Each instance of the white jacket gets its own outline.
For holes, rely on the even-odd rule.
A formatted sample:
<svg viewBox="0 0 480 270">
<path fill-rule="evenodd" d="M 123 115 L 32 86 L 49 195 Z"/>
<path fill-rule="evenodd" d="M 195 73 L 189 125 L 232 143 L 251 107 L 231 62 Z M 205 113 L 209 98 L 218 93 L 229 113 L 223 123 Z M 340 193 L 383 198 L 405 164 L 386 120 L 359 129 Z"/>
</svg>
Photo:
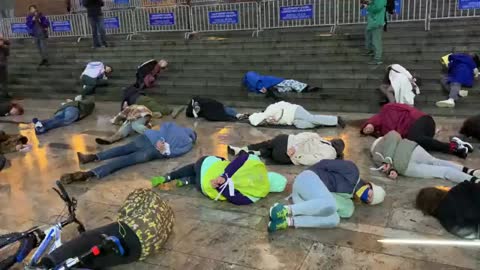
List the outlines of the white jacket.
<svg viewBox="0 0 480 270">
<path fill-rule="evenodd" d="M 414 78 L 409 71 L 402 66 L 398 64 L 394 64 L 390 66 L 391 69 L 389 73 L 389 77 L 394 93 L 396 102 L 399 103 L 411 105 L 414 106 L 414 99 L 416 94 L 420 94 L 420 89 L 416 85 L 414 90 L 411 80 Z"/>
<path fill-rule="evenodd" d="M 330 142 L 324 139 L 316 133 L 310 132 L 305 132 L 295 135 L 289 135 L 288 140 L 288 150 L 292 147 L 295 148 L 295 154 L 290 158 L 293 164 L 298 165 L 303 165 L 307 166 L 312 165 L 324 159 L 334 159 L 337 157 L 337 153 L 335 149 Z"/>
<path fill-rule="evenodd" d="M 86 67 L 81 76 L 85 75 L 92 78 L 98 78 L 104 75 L 105 69 L 104 64 L 101 62 L 89 62 Z"/>
<path fill-rule="evenodd" d="M 300 105 L 293 104 L 283 101 L 269 105 L 264 112 L 251 114 L 249 118 L 251 125 L 257 126 L 265 122 L 269 124 L 276 125 L 293 125 L 296 110 Z"/>
</svg>

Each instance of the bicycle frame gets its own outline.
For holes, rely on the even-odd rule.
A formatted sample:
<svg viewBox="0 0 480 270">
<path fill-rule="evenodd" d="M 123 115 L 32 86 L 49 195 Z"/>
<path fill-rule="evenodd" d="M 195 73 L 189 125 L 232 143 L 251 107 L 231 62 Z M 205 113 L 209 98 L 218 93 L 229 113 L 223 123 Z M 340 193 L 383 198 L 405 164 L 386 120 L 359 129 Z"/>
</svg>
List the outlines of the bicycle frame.
<svg viewBox="0 0 480 270">
<path fill-rule="evenodd" d="M 59 224 L 56 224 L 44 231 L 45 237 L 43 241 L 42 241 L 32 257 L 28 264 L 28 266 L 35 266 L 43 255 L 45 254 L 45 252 L 49 253 L 56 249 L 62 245 L 61 236 L 62 227 L 61 223 L 57 223 Z M 48 247 L 50 247 L 48 251 L 47 250 Z"/>
</svg>

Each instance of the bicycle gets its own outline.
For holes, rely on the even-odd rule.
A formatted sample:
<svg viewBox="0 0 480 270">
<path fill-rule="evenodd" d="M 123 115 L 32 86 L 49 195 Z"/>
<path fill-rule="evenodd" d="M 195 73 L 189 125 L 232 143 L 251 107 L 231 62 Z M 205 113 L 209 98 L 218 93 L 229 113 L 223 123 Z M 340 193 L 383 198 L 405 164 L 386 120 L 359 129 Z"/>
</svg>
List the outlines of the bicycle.
<svg viewBox="0 0 480 270">
<path fill-rule="evenodd" d="M 57 188 L 52 188 L 65 203 L 68 210 L 68 216 L 65 220 L 61 221 L 42 231 L 42 226 L 36 226 L 24 232 L 16 232 L 3 235 L 0 236 L 0 252 L 3 249 L 18 243 L 19 247 L 14 254 L 0 262 L 0 270 L 8 269 L 17 263 L 21 263 L 30 253 L 33 249 L 37 248 L 33 255 L 25 267 L 27 269 L 35 269 L 43 256 L 62 246 L 61 235 L 62 228 L 73 223 L 77 224 L 77 230 L 80 234 L 85 232 L 85 227 L 77 218 L 75 213 L 77 205 L 77 201 L 74 197 L 70 197 L 63 186 L 60 181 L 56 181 Z"/>
</svg>

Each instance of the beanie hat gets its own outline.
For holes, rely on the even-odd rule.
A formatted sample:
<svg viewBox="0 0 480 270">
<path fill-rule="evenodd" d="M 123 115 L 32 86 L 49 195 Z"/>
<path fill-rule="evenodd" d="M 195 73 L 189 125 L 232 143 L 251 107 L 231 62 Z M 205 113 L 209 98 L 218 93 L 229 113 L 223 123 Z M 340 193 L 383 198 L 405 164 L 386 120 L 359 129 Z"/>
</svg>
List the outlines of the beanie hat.
<svg viewBox="0 0 480 270">
<path fill-rule="evenodd" d="M 270 185 L 270 192 L 283 192 L 285 189 L 286 185 L 288 181 L 284 176 L 278 173 L 274 172 L 268 172 L 268 178 Z"/>
<path fill-rule="evenodd" d="M 332 146 L 336 151 L 338 156 L 342 155 L 345 148 L 345 144 L 343 140 L 341 139 L 333 139 L 330 141 Z"/>
<path fill-rule="evenodd" d="M 372 144 L 370 150 L 371 154 L 374 154 L 374 150 L 376 146 L 381 139 L 383 139 L 383 137 L 380 137 L 376 139 Z"/>
<path fill-rule="evenodd" d="M 370 205 L 374 205 L 379 204 L 383 202 L 386 194 L 385 190 L 381 187 L 374 184 L 375 183 L 370 182 L 369 184 L 371 185 L 373 192 L 373 198 L 371 203 L 370 204 Z"/>
</svg>

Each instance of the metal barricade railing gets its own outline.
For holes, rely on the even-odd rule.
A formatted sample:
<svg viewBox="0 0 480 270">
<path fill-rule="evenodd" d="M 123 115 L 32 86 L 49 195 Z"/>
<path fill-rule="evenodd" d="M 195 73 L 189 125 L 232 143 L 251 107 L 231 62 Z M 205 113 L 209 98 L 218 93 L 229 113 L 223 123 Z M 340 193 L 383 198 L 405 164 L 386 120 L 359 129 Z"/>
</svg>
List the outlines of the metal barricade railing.
<svg viewBox="0 0 480 270">
<path fill-rule="evenodd" d="M 191 6 L 191 20 L 193 32 L 231 31 L 248 30 L 254 30 L 254 33 L 258 33 L 260 25 L 259 20 L 259 4 L 255 2 L 242 2 L 238 3 L 226 3 L 211 5 L 207 5 Z"/>
<path fill-rule="evenodd" d="M 140 6 L 140 0 L 104 0 L 104 6 L 102 9 L 105 11 L 121 9 L 125 9 L 132 8 Z M 86 12 L 86 8 L 82 5 L 83 0 L 71 0 L 72 10 L 72 12 L 78 13 L 79 12 Z"/>
<path fill-rule="evenodd" d="M 124 34 L 130 36 L 136 32 L 136 27 L 134 15 L 134 10 L 117 10 L 115 11 L 107 11 L 103 12 L 104 25 L 107 35 L 111 35 Z M 87 17 L 86 19 L 86 35 L 91 35 L 92 31 Z"/>
<path fill-rule="evenodd" d="M 261 3 L 261 8 L 260 17 L 262 30 L 267 29 L 300 27 L 319 26 L 335 26 L 335 0 L 268 0 Z"/>
<path fill-rule="evenodd" d="M 3 33 L 6 38 L 11 39 L 17 39 L 26 38 L 30 37 L 28 29 L 26 25 L 26 18 L 24 17 L 17 17 L 15 18 L 6 18 L 2 20 L 3 24 Z"/>
<path fill-rule="evenodd" d="M 134 12 L 134 16 L 136 28 L 136 32 L 157 32 L 180 31 L 190 31 L 190 10 L 189 6 L 168 6 L 166 7 L 149 7 L 136 9 L 132 12 Z"/>
<path fill-rule="evenodd" d="M 139 5 L 136 7 L 159 7 L 174 6 L 177 4 L 177 0 L 139 0 Z"/>
<path fill-rule="evenodd" d="M 431 10 L 430 15 L 432 20 L 447 19 L 454 19 L 472 17 L 480 17 L 480 1 L 454 0 L 431 0 Z"/>
<path fill-rule="evenodd" d="M 66 15 L 59 15 L 47 16 L 50 22 L 50 26 L 48 30 L 49 37 L 53 38 L 64 37 L 82 37 L 86 36 L 87 27 L 86 18 L 84 14 L 70 14 Z"/>
</svg>

